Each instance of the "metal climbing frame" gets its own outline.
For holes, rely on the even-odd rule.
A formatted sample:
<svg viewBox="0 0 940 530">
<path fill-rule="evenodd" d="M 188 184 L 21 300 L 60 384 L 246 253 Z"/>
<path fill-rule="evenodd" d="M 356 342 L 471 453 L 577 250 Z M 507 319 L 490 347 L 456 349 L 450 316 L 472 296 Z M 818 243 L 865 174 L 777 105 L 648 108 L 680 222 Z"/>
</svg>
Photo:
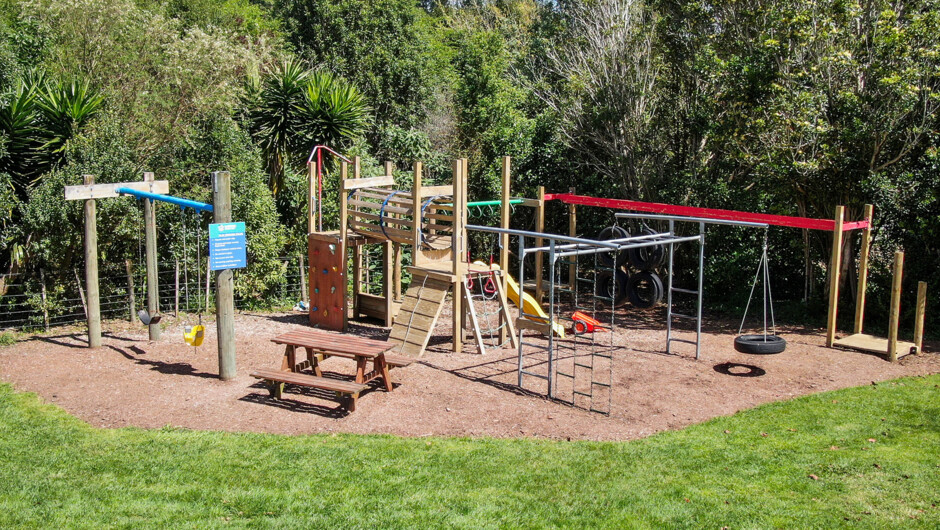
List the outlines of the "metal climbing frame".
<svg viewBox="0 0 940 530">
<path fill-rule="evenodd" d="M 717 224 L 733 226 L 756 227 L 762 227 L 766 229 L 769 225 L 765 223 L 717 219 L 697 217 L 686 217 L 673 215 L 638 213 L 618 213 L 614 216 L 618 218 L 649 220 L 661 220 L 668 221 L 669 233 L 673 235 L 676 221 L 697 223 L 699 227 L 699 233 L 700 243 L 698 261 L 698 278 L 696 290 L 675 287 L 673 281 L 674 243 L 668 243 L 668 263 L 667 312 L 667 328 L 666 353 L 671 353 L 671 343 L 676 342 L 695 344 L 695 359 L 700 359 L 701 320 L 703 300 L 703 272 L 704 262 L 705 224 Z M 673 293 L 696 296 L 696 316 L 678 313 L 673 310 Z M 678 318 L 695 321 L 696 341 L 673 337 L 673 318 Z"/>
<path fill-rule="evenodd" d="M 674 244 L 697 241 L 704 247 L 704 231 L 697 236 L 678 237 L 671 231 L 602 241 L 527 231 L 468 225 L 468 230 L 505 234 L 518 237 L 518 256 L 519 260 L 518 279 L 520 287 L 525 285 L 525 257 L 539 253 L 547 253 L 549 269 L 548 310 L 545 316 L 526 312 L 524 303 L 520 305 L 517 324 L 519 336 L 518 361 L 518 386 L 522 387 L 524 375 L 547 380 L 547 395 L 556 400 L 556 381 L 558 354 L 557 340 L 577 340 L 556 338 L 557 330 L 565 328 L 557 315 L 559 291 L 566 289 L 556 282 L 556 265 L 572 265 L 572 258 L 576 267 L 578 256 L 589 255 L 596 256 L 603 253 L 614 253 L 642 248 L 668 245 L 670 249 L 670 258 Z M 547 354 L 547 370 L 545 375 L 525 370 L 523 350 L 526 346 L 544 350 Z M 591 336 L 591 372 L 595 370 L 594 359 L 599 356 L 609 359 L 608 372 L 612 370 L 612 361 L 614 326 L 614 296 L 594 296 L 610 303 L 611 344 L 605 350 L 609 353 L 597 355 L 597 341 Z M 534 326 L 547 334 L 547 345 L 524 341 L 523 331 L 528 327 L 520 324 L 523 319 L 543 324 Z M 593 393 L 595 386 L 605 386 L 610 390 L 610 373 L 606 382 L 596 382 L 592 374 L 589 394 L 591 410 L 595 410 Z M 548 240 L 548 245 L 526 248 L 526 238 Z M 595 266 L 593 279 L 579 278 L 576 283 L 596 283 L 598 268 Z M 580 308 L 577 297 L 578 285 L 566 288 L 574 293 L 574 308 Z M 575 404 L 575 397 L 580 393 L 573 381 L 571 403 Z M 576 378 L 574 373 L 562 373 L 562 377 Z M 575 352 L 574 368 L 579 367 Z M 596 300 L 591 309 L 596 314 Z M 609 414 L 610 391 L 608 391 L 608 410 Z M 701 266 L 698 274 L 701 282 Z"/>
</svg>

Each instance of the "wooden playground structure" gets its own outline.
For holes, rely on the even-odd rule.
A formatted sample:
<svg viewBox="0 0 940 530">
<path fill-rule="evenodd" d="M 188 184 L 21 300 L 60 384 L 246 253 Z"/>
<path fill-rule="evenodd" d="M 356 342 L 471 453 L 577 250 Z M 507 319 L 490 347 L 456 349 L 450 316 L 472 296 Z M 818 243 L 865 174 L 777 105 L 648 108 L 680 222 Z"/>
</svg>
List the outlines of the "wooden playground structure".
<svg viewBox="0 0 940 530">
<path fill-rule="evenodd" d="M 828 274 L 829 294 L 826 345 L 875 353 L 893 362 L 903 355 L 921 353 L 927 284 L 918 282 L 913 342 L 903 342 L 898 337 L 904 252 L 895 254 L 887 339 L 863 334 L 873 210 L 868 204 L 860 221 L 846 221 L 844 206 L 837 206 L 835 219 L 818 219 L 599 198 L 567 193 L 548 194 L 539 186 L 536 198 L 511 197 L 511 159 L 503 157 L 501 194 L 499 200 L 467 201 L 468 160 L 454 160 L 450 185 L 423 185 L 423 163 L 414 162 L 411 190 L 397 189 L 392 162 L 385 162 L 381 176 L 362 177 L 359 157 L 341 162 L 339 185 L 339 230 L 322 231 L 322 202 L 321 157 L 309 167 L 308 232 L 309 323 L 318 329 L 347 332 L 349 318 L 373 317 L 391 329 L 387 343 L 368 342 L 350 335 L 331 335 L 311 330 L 274 338 L 287 349 L 280 370 L 254 371 L 277 397 L 285 383 L 335 392 L 350 410 L 369 381 L 381 378 L 387 391 L 393 390 L 389 369 L 407 366 L 423 355 L 448 299 L 452 305 L 451 349 L 459 353 L 470 330 L 478 352 L 510 344 L 519 351 L 518 383 L 521 388 L 524 374 L 548 380 L 548 396 L 558 399 L 558 377 L 569 377 L 572 405 L 579 395 L 589 397 L 589 408 L 596 411 L 595 387 L 604 390 L 609 407 L 614 344 L 602 345 L 598 336 L 612 337 L 616 321 L 616 296 L 597 292 L 601 257 L 608 256 L 608 279 L 621 273 L 618 258 L 623 252 L 654 249 L 668 254 L 666 320 L 666 353 L 673 341 L 695 344 L 695 359 L 699 358 L 706 225 L 777 226 L 833 232 Z M 148 311 L 157 314 L 155 200 L 214 212 L 216 223 L 232 221 L 228 172 L 214 173 L 216 207 L 166 195 L 169 186 L 146 172 L 143 182 L 96 185 L 90 175 L 81 186 L 66 187 L 66 200 L 85 200 L 85 236 L 89 347 L 100 346 L 100 316 L 97 304 L 97 260 L 94 200 L 131 194 L 144 199 L 148 278 Z M 668 229 L 598 239 L 578 237 L 577 215 L 578 207 L 600 207 L 622 212 L 616 218 L 668 220 Z M 836 338 L 843 237 L 855 230 L 861 230 L 856 309 L 852 334 Z M 235 343 L 232 322 L 232 270 L 217 272 L 220 379 L 229 379 L 235 375 Z M 673 255 L 676 245 L 698 241 L 698 288 L 673 286 Z M 357 362 L 356 382 L 345 384 L 323 377 L 318 364 L 330 356 L 351 358 Z M 381 246 L 381 293 L 363 290 L 363 258 L 370 244 Z M 538 346 L 547 352 L 547 373 L 535 374 L 523 366 L 526 331 L 540 336 L 547 344 Z M 491 235 L 498 246 L 498 261 L 489 263 L 470 260 L 468 231 Z M 570 360 L 582 355 L 590 356 L 589 393 L 577 389 L 578 360 L 565 374 L 555 362 L 566 347 Z M 546 206 L 551 200 L 567 205 L 568 235 L 545 233 Z M 499 209 L 499 227 L 469 225 L 467 209 L 483 205 Z M 509 225 L 514 206 L 534 208 L 534 231 L 514 230 Z M 695 340 L 673 337 L 673 318 L 695 320 Z M 696 315 L 673 311 L 673 293 L 695 296 Z M 410 286 L 402 293 L 403 247 L 411 247 Z M 698 235 L 678 236 L 674 230 L 675 221 L 699 224 Z M 510 237 L 519 243 L 514 263 L 510 263 Z M 160 338 L 159 326 L 147 321 L 152 341 Z M 534 280 L 525 282 L 527 256 Z M 295 358 L 298 347 L 308 352 L 305 360 Z M 508 272 L 516 265 L 518 284 Z M 365 374 L 366 363 L 372 361 L 374 370 Z M 578 256 L 594 261 L 578 265 Z M 514 319 L 510 301 L 519 308 Z"/>
</svg>

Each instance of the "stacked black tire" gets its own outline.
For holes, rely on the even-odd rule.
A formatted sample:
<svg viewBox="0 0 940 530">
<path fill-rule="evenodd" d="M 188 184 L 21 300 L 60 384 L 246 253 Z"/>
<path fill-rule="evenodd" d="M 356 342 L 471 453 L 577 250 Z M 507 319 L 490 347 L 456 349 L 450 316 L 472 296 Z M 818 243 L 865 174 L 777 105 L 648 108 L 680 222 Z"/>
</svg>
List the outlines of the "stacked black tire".
<svg viewBox="0 0 940 530">
<path fill-rule="evenodd" d="M 662 245 L 634 248 L 616 253 L 603 253 L 598 255 L 598 262 L 605 267 L 614 271 L 602 270 L 598 272 L 595 295 L 614 299 L 616 308 L 628 302 L 635 307 L 642 309 L 652 308 L 661 301 L 664 295 L 664 286 L 661 278 L 655 271 L 665 260 L 667 249 Z M 638 232 L 631 235 L 623 227 L 611 226 L 601 231 L 597 238 L 603 241 L 643 235 L 651 235 L 656 233 L 645 227 Z M 631 274 L 627 273 L 628 266 L 636 271 Z"/>
</svg>

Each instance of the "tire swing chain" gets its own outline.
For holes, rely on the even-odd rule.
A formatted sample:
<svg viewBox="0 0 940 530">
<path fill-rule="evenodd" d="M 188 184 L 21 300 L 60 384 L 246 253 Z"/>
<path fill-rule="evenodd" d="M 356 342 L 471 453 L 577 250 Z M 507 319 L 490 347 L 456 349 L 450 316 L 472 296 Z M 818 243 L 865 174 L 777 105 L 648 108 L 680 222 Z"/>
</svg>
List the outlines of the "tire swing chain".
<svg viewBox="0 0 940 530">
<path fill-rule="evenodd" d="M 752 285 L 748 300 L 739 330 L 738 335 L 742 334 L 747 315 L 756 286 L 758 279 L 763 271 L 763 301 L 764 308 L 763 334 L 764 340 L 766 343 L 767 331 L 767 321 L 768 305 L 770 311 L 772 335 L 776 335 L 775 319 L 773 310 L 772 295 L 769 280 L 768 237 L 768 228 L 765 229 L 762 254 Z"/>
</svg>

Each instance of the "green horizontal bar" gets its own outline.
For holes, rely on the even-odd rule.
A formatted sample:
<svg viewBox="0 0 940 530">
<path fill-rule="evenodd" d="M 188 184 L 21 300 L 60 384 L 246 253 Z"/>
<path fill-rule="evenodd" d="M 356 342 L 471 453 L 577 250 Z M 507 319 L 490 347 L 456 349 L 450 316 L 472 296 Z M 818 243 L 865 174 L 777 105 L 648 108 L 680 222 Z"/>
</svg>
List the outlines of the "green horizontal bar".
<svg viewBox="0 0 940 530">
<path fill-rule="evenodd" d="M 466 203 L 468 207 L 498 206 L 502 204 L 502 200 L 492 200 L 488 201 L 480 201 Z M 511 205 L 524 203 L 522 199 L 512 199 L 507 202 Z M 446 203 L 445 206 L 452 206 L 452 203 Z"/>
</svg>

